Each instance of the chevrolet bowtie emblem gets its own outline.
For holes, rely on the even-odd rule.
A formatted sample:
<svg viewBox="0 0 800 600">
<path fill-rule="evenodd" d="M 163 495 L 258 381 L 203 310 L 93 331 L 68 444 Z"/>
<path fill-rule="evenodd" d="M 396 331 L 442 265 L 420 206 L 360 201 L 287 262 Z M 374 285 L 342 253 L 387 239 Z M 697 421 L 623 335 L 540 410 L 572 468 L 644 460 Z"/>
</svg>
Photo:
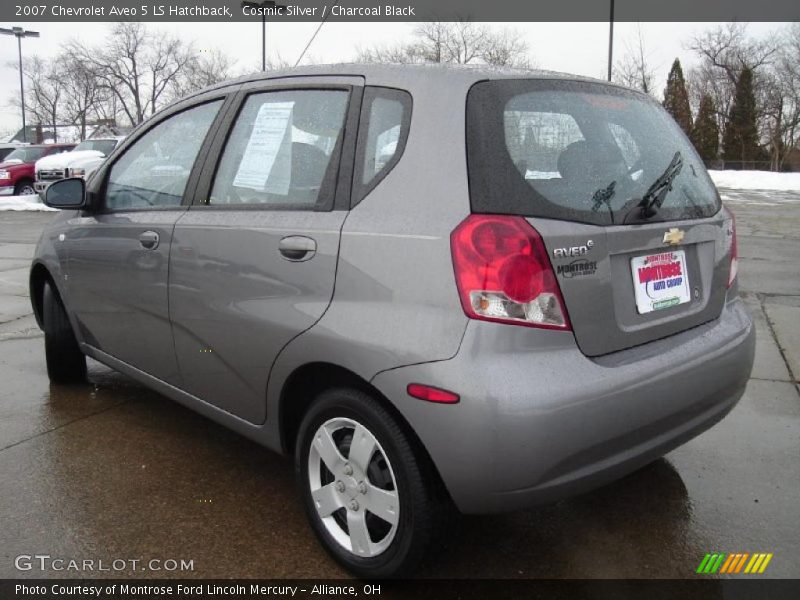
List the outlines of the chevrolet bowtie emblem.
<svg viewBox="0 0 800 600">
<path fill-rule="evenodd" d="M 675 245 L 679 244 L 684 238 L 684 231 L 676 228 L 672 228 L 663 234 L 663 244 Z"/>
</svg>

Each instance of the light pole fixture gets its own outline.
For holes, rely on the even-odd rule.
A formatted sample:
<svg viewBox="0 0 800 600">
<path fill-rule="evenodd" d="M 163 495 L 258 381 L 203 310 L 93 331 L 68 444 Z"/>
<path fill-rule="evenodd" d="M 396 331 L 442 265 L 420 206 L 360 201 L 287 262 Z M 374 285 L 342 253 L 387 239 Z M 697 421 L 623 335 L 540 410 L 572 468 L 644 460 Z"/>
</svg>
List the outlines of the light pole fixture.
<svg viewBox="0 0 800 600">
<path fill-rule="evenodd" d="M 22 116 L 22 121 L 23 141 L 27 142 L 26 122 L 25 113 L 24 85 L 22 63 L 22 56 L 21 41 L 23 37 L 40 37 L 40 32 L 24 30 L 22 27 L 13 27 L 12 29 L 0 28 L 0 34 L 16 36 L 18 43 L 19 65 L 20 89 Z"/>
<path fill-rule="evenodd" d="M 286 5 L 279 4 L 273 0 L 244 0 L 240 3 L 242 7 L 248 7 L 258 11 L 260 13 L 262 22 L 262 71 L 266 71 L 266 17 L 268 13 L 273 14 L 278 14 L 280 10 L 287 8 Z"/>
</svg>

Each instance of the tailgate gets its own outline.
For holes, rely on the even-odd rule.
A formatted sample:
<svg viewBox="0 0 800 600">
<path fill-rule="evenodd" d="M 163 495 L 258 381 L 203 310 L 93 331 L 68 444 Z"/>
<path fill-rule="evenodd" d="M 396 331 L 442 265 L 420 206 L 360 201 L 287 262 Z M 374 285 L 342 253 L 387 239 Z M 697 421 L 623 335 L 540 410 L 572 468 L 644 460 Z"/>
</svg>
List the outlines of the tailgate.
<svg viewBox="0 0 800 600">
<path fill-rule="evenodd" d="M 590 357 L 606 354 L 669 336 L 719 317 L 725 303 L 730 265 L 731 223 L 726 211 L 721 210 L 711 218 L 629 225 L 602 226 L 538 218 L 527 219 L 541 234 L 555 270 L 577 342 L 582 352 Z"/>
</svg>

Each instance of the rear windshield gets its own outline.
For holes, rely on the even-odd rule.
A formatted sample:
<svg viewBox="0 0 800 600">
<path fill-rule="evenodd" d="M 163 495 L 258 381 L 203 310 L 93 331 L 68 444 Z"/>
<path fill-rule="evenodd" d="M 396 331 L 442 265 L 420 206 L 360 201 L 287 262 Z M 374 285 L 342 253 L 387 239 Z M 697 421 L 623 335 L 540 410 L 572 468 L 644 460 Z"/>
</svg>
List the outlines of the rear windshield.
<svg viewBox="0 0 800 600">
<path fill-rule="evenodd" d="M 471 203 L 473 212 L 511 214 L 602 224 L 630 222 L 631 216 L 640 214 L 636 207 L 657 179 L 666 172 L 679 152 L 683 164 L 652 221 L 701 218 L 715 214 L 720 208 L 719 197 L 698 155 L 671 117 L 655 102 L 639 93 L 595 83 L 551 80 L 501 80 L 478 83 L 471 88 L 467 101 L 467 144 Z"/>
</svg>

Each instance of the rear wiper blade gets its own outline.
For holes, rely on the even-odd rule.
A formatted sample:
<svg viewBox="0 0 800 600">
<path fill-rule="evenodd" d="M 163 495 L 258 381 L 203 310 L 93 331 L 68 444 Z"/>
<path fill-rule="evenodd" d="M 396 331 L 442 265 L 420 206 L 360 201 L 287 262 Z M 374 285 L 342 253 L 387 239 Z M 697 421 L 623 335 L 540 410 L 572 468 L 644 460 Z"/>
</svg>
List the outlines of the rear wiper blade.
<svg viewBox="0 0 800 600">
<path fill-rule="evenodd" d="M 666 169 L 653 183 L 643 196 L 639 205 L 641 208 L 641 218 L 647 219 L 655 215 L 662 204 L 668 192 L 672 190 L 672 183 L 681 171 L 683 164 L 683 160 L 680 151 L 677 151 L 669 165 Z"/>
</svg>

